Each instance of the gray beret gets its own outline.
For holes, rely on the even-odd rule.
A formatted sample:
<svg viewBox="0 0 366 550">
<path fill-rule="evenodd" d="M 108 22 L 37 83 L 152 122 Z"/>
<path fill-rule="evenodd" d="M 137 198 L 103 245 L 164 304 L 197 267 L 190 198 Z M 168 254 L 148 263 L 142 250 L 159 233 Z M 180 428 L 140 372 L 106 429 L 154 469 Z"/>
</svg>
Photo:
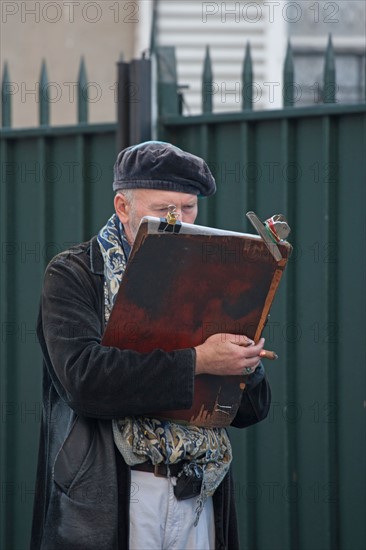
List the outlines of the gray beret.
<svg viewBox="0 0 366 550">
<path fill-rule="evenodd" d="M 147 189 L 155 189 L 181 192 L 203 196 L 209 196 L 215 193 L 216 189 L 215 180 L 204 160 L 194 155 L 184 151 L 171 144 L 158 141 L 148 141 L 143 143 L 129 147 L 120 152 L 114 167 L 114 175 L 113 190 L 134 189 L 142 188 Z"/>
</svg>

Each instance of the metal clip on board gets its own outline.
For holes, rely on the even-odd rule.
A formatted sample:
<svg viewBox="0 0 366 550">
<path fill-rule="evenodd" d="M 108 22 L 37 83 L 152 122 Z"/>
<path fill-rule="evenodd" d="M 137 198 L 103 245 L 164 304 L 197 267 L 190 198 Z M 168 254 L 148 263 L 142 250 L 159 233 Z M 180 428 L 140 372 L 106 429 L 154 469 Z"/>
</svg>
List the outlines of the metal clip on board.
<svg viewBox="0 0 366 550">
<path fill-rule="evenodd" d="M 247 217 L 260 236 L 262 237 L 267 247 L 274 258 L 278 262 L 283 258 L 277 245 L 278 243 L 285 242 L 291 230 L 284 215 L 280 214 L 275 215 L 268 219 L 263 224 L 254 212 L 251 211 L 246 213 Z"/>
<path fill-rule="evenodd" d="M 160 224 L 158 230 L 160 232 L 179 233 L 182 226 L 180 221 L 178 219 L 179 215 L 176 210 L 176 205 L 169 205 L 168 208 L 167 218 L 160 218 Z"/>
</svg>

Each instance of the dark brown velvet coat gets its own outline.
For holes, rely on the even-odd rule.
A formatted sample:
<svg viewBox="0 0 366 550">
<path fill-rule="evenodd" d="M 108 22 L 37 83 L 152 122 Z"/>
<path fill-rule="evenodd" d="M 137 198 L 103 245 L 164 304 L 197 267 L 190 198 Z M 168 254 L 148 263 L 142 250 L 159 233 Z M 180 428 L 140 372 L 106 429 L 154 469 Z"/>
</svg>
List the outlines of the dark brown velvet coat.
<svg viewBox="0 0 366 550">
<path fill-rule="evenodd" d="M 167 353 L 159 350 L 146 354 L 99 345 L 104 328 L 103 261 L 96 238 L 54 258 L 46 270 L 37 330 L 44 357 L 43 392 L 43 417 L 40 442 L 31 550 L 128 550 L 129 530 L 130 470 L 115 447 L 110 419 L 143 414 L 150 410 L 187 408 L 191 406 L 194 387 L 195 349 L 186 349 Z M 214 495 L 216 531 L 216 548 L 234 550 L 239 546 L 231 474 L 228 474 Z M 233 426 L 246 427 L 267 417 L 270 401 L 270 390 L 265 377 L 253 377 L 252 386 L 243 392 L 243 399 Z"/>
</svg>

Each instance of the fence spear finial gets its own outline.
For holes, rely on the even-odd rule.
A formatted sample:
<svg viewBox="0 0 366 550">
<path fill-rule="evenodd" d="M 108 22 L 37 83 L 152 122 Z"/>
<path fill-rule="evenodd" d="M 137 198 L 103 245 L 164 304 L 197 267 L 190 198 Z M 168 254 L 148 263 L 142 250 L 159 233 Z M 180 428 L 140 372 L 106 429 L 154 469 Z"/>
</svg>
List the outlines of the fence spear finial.
<svg viewBox="0 0 366 550">
<path fill-rule="evenodd" d="M 292 107 L 294 104 L 294 67 L 292 50 L 290 40 L 288 40 L 286 55 L 284 65 L 283 82 L 284 80 L 284 107 Z"/>
<path fill-rule="evenodd" d="M 40 75 L 39 98 L 39 125 L 49 125 L 49 104 L 48 85 L 49 83 L 48 78 L 48 74 L 45 59 L 42 59 L 41 71 Z"/>
<path fill-rule="evenodd" d="M 2 127 L 11 127 L 11 86 L 9 74 L 8 65 L 5 61 L 3 72 L 2 83 Z"/>
<path fill-rule="evenodd" d="M 85 65 L 84 56 L 82 56 L 80 62 L 78 78 L 78 123 L 88 123 L 88 106 L 87 85 L 88 83 L 86 69 Z"/>
<path fill-rule="evenodd" d="M 332 41 L 331 34 L 329 34 L 328 42 L 325 56 L 324 77 L 324 84 L 323 103 L 336 103 L 336 78 L 335 59 L 333 46 Z"/>
<path fill-rule="evenodd" d="M 242 110 L 252 110 L 253 106 L 253 74 L 251 52 L 250 43 L 248 42 L 246 46 L 245 55 L 243 64 L 242 79 Z"/>
<path fill-rule="evenodd" d="M 209 47 L 207 44 L 206 48 L 206 52 L 204 62 L 204 66 L 202 78 L 202 113 L 212 113 L 212 109 L 213 103 L 212 99 L 213 91 L 213 80 L 212 67 L 210 55 Z"/>
</svg>

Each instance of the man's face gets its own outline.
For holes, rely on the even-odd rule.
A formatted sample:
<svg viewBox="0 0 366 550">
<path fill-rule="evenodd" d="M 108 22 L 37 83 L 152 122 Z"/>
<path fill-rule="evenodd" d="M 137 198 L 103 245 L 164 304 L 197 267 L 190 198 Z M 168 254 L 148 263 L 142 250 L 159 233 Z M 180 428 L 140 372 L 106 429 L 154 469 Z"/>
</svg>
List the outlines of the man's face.
<svg viewBox="0 0 366 550">
<path fill-rule="evenodd" d="M 194 223 L 198 212 L 197 196 L 192 194 L 159 190 L 141 189 L 136 189 L 133 193 L 133 200 L 131 204 L 123 195 L 117 194 L 115 198 L 115 206 L 116 212 L 124 227 L 127 239 L 132 244 L 136 236 L 141 218 L 145 216 L 166 217 L 168 210 L 168 206 L 175 205 L 179 221 L 190 223 Z"/>
</svg>

